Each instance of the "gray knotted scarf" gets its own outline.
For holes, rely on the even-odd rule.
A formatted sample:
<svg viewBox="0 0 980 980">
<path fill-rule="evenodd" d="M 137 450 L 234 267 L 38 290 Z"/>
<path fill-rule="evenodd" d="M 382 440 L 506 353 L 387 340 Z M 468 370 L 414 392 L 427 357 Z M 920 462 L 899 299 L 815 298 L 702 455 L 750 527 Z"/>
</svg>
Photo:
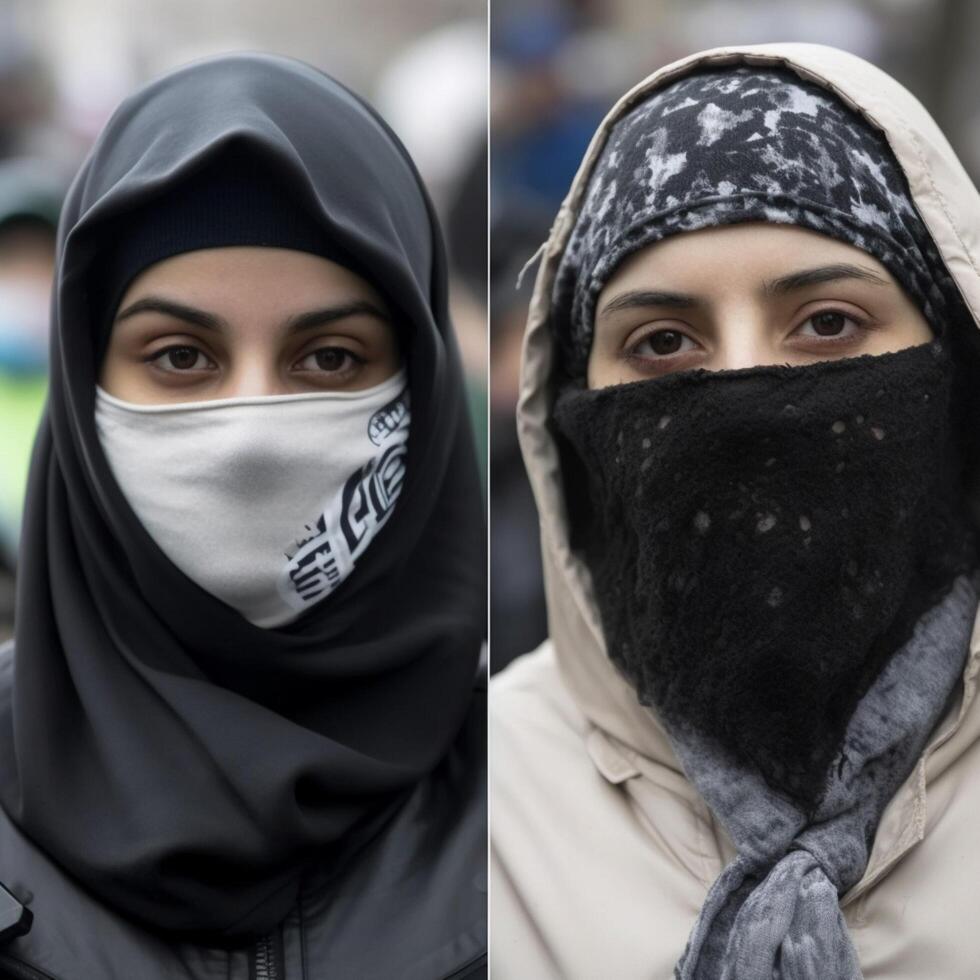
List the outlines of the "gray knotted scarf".
<svg viewBox="0 0 980 980">
<path fill-rule="evenodd" d="M 909 775 L 949 702 L 962 670 L 977 608 L 979 579 L 960 576 L 944 599 L 920 619 L 910 640 L 891 659 L 860 702 L 850 722 L 824 798 L 812 820 L 789 801 L 773 792 L 755 772 L 740 768 L 690 732 L 671 732 L 671 740 L 683 767 L 736 846 L 738 854 L 712 885 L 674 974 L 680 980 L 861 980 L 861 968 L 837 900 L 864 874 L 878 822 L 887 803 Z"/>
</svg>

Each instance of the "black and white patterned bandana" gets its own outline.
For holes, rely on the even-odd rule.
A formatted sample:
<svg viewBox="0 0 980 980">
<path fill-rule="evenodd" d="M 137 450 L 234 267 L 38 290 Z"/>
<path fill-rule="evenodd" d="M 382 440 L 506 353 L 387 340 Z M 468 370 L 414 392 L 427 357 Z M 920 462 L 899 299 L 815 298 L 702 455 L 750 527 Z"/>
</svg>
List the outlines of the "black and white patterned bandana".
<svg viewBox="0 0 980 980">
<path fill-rule="evenodd" d="M 938 334 L 942 334 L 948 300 L 954 287 L 930 236 L 910 199 L 905 176 L 883 136 L 827 90 L 806 82 L 788 70 L 735 67 L 696 73 L 664 88 L 634 108 L 615 125 L 591 175 L 584 200 L 558 270 L 553 293 L 552 323 L 569 377 L 584 376 L 591 344 L 596 299 L 615 269 L 630 253 L 679 232 L 750 221 L 799 225 L 856 246 L 880 261 L 907 292 Z"/>
</svg>

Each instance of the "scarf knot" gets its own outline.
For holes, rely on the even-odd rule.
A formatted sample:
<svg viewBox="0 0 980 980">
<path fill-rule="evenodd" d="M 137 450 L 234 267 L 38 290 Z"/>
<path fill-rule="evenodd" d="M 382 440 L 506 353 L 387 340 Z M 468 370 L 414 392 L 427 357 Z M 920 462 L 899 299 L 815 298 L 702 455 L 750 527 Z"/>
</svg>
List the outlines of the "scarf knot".
<svg viewBox="0 0 980 980">
<path fill-rule="evenodd" d="M 848 934 L 838 902 L 838 887 L 827 870 L 811 852 L 794 849 L 782 858 L 748 897 L 737 914 L 728 945 L 725 980 L 753 980 L 778 976 L 784 978 L 813 978 L 823 975 L 857 980 L 861 975 L 855 950 Z"/>
<path fill-rule="evenodd" d="M 767 786 L 758 774 L 721 758 L 718 749 L 711 750 L 690 731 L 672 737 L 679 757 L 715 814 L 721 819 L 739 852 L 711 887 L 674 974 L 676 980 L 862 980 L 859 962 L 838 899 L 860 879 L 867 865 L 875 830 L 885 807 L 914 766 L 947 705 L 962 670 L 978 603 L 976 577 L 958 576 L 948 594 L 921 618 L 911 639 L 893 656 L 861 701 L 851 719 L 841 754 L 848 764 L 835 767 L 825 795 L 813 818 Z"/>
</svg>

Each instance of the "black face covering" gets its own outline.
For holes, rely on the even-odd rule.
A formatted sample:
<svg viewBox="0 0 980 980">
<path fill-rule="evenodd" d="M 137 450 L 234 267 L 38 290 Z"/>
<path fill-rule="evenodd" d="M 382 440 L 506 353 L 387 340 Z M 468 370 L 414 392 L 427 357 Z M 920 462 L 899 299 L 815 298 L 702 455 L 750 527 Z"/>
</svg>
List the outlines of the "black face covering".
<svg viewBox="0 0 980 980">
<path fill-rule="evenodd" d="M 822 796 L 826 775 L 856 704 L 889 657 L 907 638 L 916 620 L 944 594 L 957 574 L 974 566 L 976 546 L 961 504 L 961 473 L 950 419 L 951 361 L 939 341 L 884 355 L 856 357 L 804 366 L 767 366 L 717 372 L 699 370 L 591 391 L 567 389 L 559 398 L 553 418 L 560 433 L 570 443 L 568 487 L 588 487 L 571 520 L 586 530 L 583 543 L 610 656 L 674 735 L 689 727 L 760 771 L 768 782 L 812 812 Z"/>
<path fill-rule="evenodd" d="M 230 942 L 266 932 L 292 907 L 305 866 L 344 861 L 449 749 L 470 704 L 485 618 L 485 534 L 475 455 L 463 400 L 462 375 L 447 309 L 445 258 L 432 208 L 406 151 L 371 109 L 314 68 L 274 56 L 238 55 L 194 63 L 142 89 L 117 109 L 71 188 L 62 216 L 53 317 L 50 397 L 33 456 L 20 556 L 13 700 L 0 705 L 0 802 L 13 819 L 43 850 L 105 902 L 157 929 Z M 138 521 L 112 477 L 99 443 L 93 417 L 102 306 L 92 287 L 119 222 L 135 210 L 167 206 L 167 193 L 211 162 L 239 155 L 260 160 L 393 304 L 408 369 L 413 414 L 405 483 L 394 515 L 337 592 L 286 628 L 262 630 L 192 583 L 166 558 Z"/>
</svg>

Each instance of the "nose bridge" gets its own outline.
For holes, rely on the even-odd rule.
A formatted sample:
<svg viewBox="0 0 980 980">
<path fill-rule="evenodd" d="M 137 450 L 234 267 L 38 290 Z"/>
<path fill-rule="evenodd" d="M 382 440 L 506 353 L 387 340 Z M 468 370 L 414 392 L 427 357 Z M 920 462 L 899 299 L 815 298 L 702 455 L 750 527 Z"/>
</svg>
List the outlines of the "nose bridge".
<svg viewBox="0 0 980 980">
<path fill-rule="evenodd" d="M 278 352 L 271 336 L 264 332 L 257 332 L 252 336 L 241 342 L 232 353 L 228 384 L 227 397 L 252 397 L 284 394 L 288 392 L 280 372 Z"/>
<path fill-rule="evenodd" d="M 774 346 L 765 305 L 759 296 L 747 294 L 729 294 L 716 306 L 717 353 L 712 366 L 717 370 L 732 370 L 779 362 L 779 358 Z"/>
</svg>

